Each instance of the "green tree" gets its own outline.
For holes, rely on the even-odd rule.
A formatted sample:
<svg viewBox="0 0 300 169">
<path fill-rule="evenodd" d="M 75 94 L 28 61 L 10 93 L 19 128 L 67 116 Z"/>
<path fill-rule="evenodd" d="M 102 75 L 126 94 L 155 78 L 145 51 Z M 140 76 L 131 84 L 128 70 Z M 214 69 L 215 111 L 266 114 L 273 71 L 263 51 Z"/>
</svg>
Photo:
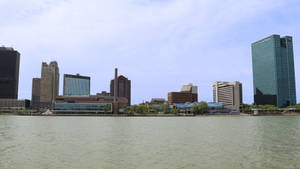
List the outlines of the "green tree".
<svg viewBox="0 0 300 169">
<path fill-rule="evenodd" d="M 104 107 L 104 113 L 107 114 L 109 113 L 110 107 L 108 105 Z"/>
<path fill-rule="evenodd" d="M 296 104 L 298 105 L 293 105 L 286 107 L 289 108 L 293 108 L 300 109 L 300 104 Z"/>
<path fill-rule="evenodd" d="M 258 107 L 259 109 L 268 110 L 278 110 L 278 108 L 274 105 L 259 105 Z"/>
<path fill-rule="evenodd" d="M 137 110 L 138 106 L 136 105 L 132 105 L 134 106 L 130 106 L 130 113 L 135 114 L 133 113 L 137 113 Z"/>
<path fill-rule="evenodd" d="M 207 112 L 208 110 L 208 106 L 207 102 L 201 101 L 200 103 L 199 101 L 198 108 L 198 114 L 203 114 Z"/>
<path fill-rule="evenodd" d="M 128 106 L 124 108 L 124 113 L 130 115 L 132 114 L 130 107 L 131 106 Z"/>
<path fill-rule="evenodd" d="M 159 110 L 160 109 L 155 106 L 148 106 L 148 112 L 155 113 L 157 113 Z"/>
<path fill-rule="evenodd" d="M 191 113 L 195 114 L 199 114 L 199 105 L 196 103 L 195 102 L 192 106 L 191 111 Z"/>
<path fill-rule="evenodd" d="M 242 108 L 242 112 L 245 113 L 251 113 L 252 111 L 253 106 L 252 105 L 244 104 L 243 104 Z"/>
<path fill-rule="evenodd" d="M 180 110 L 176 108 L 172 108 L 171 111 L 171 113 L 175 114 L 179 114 L 180 112 Z"/>
<path fill-rule="evenodd" d="M 164 104 L 160 106 L 160 111 L 164 112 L 165 113 L 170 113 L 169 105 L 168 104 Z"/>
<path fill-rule="evenodd" d="M 143 114 L 148 113 L 148 109 L 146 105 L 141 105 L 137 106 L 136 114 L 137 113 Z"/>
</svg>

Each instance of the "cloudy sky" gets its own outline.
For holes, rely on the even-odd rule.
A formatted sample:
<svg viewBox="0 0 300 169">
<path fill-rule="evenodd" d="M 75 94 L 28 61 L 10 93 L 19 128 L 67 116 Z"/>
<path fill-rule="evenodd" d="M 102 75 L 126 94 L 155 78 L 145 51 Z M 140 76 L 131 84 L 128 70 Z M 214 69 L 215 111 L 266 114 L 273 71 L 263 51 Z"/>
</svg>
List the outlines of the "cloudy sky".
<svg viewBox="0 0 300 169">
<path fill-rule="evenodd" d="M 19 93 L 19 99 L 31 98 L 32 77 L 40 77 L 41 71 L 41 62 L 55 60 L 59 63 L 61 87 L 64 73 L 73 74 L 78 73 L 92 77 L 92 93 L 108 90 L 110 81 L 113 77 L 114 68 L 118 67 L 120 73 L 132 80 L 132 103 L 139 103 L 155 97 L 162 97 L 167 98 L 167 93 L 171 91 L 179 91 L 182 84 L 193 83 L 199 87 L 199 100 L 212 101 L 212 85 L 214 81 L 238 81 L 243 82 L 244 102 L 253 103 L 253 90 L 251 54 L 251 43 L 261 39 L 272 34 L 289 35 L 294 37 L 294 48 L 296 72 L 297 100 L 300 100 L 300 13 L 300 0 L 159 0 L 6 0 L 0 0 L 0 45 L 11 46 L 21 53 Z M 62 93 L 62 86 L 59 91 Z"/>
</svg>

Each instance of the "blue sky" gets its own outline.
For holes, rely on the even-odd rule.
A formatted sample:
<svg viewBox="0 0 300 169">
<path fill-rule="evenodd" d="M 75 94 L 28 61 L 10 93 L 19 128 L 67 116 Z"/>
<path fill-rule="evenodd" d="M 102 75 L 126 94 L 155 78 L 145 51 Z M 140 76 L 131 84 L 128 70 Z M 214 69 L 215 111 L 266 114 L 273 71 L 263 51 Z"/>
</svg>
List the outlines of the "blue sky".
<svg viewBox="0 0 300 169">
<path fill-rule="evenodd" d="M 118 67 L 120 73 L 132 80 L 132 103 L 139 103 L 155 97 L 167 98 L 167 93 L 171 91 L 179 91 L 182 84 L 193 83 L 198 86 L 199 100 L 212 101 L 212 84 L 216 81 L 239 81 L 243 83 L 244 102 L 253 103 L 253 90 L 251 52 L 251 43 L 261 39 L 272 34 L 289 35 L 294 37 L 294 49 L 296 73 L 297 100 L 300 101 L 300 28 L 300 2 L 295 0 L 166 0 L 28 0 L 0 0 L 0 45 L 11 46 L 21 53 L 20 77 L 19 86 L 19 99 L 31 98 L 32 77 L 40 77 L 42 60 L 48 62 L 54 60 L 58 61 L 61 76 L 60 93 L 62 93 L 63 73 L 74 73 L 91 76 L 92 93 L 108 90 L 110 81 L 113 77 L 114 68 Z"/>
</svg>

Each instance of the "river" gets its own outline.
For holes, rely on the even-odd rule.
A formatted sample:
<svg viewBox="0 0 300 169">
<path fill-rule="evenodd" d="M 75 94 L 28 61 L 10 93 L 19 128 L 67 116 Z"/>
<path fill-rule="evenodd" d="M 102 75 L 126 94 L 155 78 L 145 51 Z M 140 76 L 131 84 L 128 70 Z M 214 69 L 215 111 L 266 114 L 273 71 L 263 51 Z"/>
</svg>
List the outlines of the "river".
<svg viewBox="0 0 300 169">
<path fill-rule="evenodd" d="M 300 116 L 276 116 L 254 117 L 249 116 L 199 117 L 44 117 L 16 116 L 0 115 L 0 169 L 199 169 L 203 168 L 216 169 L 238 169 L 242 168 L 249 169 L 289 169 L 300 168 Z"/>
</svg>

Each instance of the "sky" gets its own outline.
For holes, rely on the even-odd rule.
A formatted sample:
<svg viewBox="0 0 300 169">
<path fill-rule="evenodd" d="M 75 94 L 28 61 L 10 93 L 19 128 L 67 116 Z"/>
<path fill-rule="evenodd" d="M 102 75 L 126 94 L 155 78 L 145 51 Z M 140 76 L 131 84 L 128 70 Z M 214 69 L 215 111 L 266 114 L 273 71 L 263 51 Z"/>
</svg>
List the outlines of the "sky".
<svg viewBox="0 0 300 169">
<path fill-rule="evenodd" d="M 198 100 L 213 101 L 213 95 L 212 86 L 215 81 L 240 81 L 243 85 L 243 99 L 245 103 L 253 103 L 253 89 L 251 43 L 257 41 L 273 34 L 293 36 L 295 61 L 297 99 L 300 103 L 300 11 L 300 0 L 294 0 L 155 0 L 33 0 L 0 0 L 0 45 L 12 47 L 21 53 L 19 88 L 19 99 L 31 99 L 32 78 L 41 76 L 41 63 L 57 60 L 60 71 L 60 94 L 62 94 L 63 74 L 79 74 L 91 77 L 91 94 L 109 90 L 110 81 L 114 76 L 114 68 L 118 67 L 119 73 L 131 79 L 132 103 L 136 104 L 156 98 L 167 98 L 167 93 L 173 91 L 180 91 L 182 84 L 192 83 L 198 86 Z"/>
</svg>

